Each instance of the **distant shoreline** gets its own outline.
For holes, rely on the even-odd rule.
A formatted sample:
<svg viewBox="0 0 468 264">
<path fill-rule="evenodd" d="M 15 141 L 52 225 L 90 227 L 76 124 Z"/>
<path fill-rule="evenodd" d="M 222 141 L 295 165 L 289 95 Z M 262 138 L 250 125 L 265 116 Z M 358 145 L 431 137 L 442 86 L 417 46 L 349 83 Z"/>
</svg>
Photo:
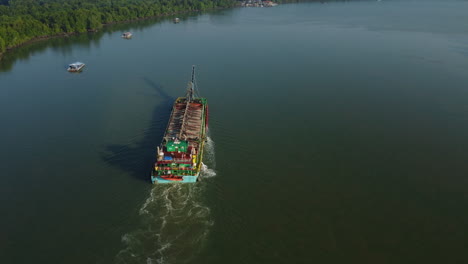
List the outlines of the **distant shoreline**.
<svg viewBox="0 0 468 264">
<path fill-rule="evenodd" d="M 17 45 L 13 47 L 8 48 L 2 53 L 0 53 L 0 62 L 4 55 L 16 49 L 33 43 L 51 39 L 56 38 L 60 38 L 73 36 L 86 33 L 94 33 L 99 31 L 99 29 L 89 29 L 85 32 L 81 32 L 61 33 L 53 35 L 47 35 L 35 37 L 27 41 Z M 117 21 L 114 22 L 101 24 L 103 28 L 104 27 L 116 24 L 124 23 L 128 23 L 138 21 L 148 20 L 154 18 L 168 17 L 179 14 L 191 13 L 192 12 L 196 13 L 203 12 L 199 10 L 190 10 L 188 11 L 182 11 L 171 13 L 166 13 L 154 16 L 147 17 L 127 20 Z M 209 11 L 216 10 L 226 9 L 228 8 L 219 7 L 215 8 L 204 10 L 203 11 Z M 227 7 L 230 8 L 232 7 Z"/>
</svg>

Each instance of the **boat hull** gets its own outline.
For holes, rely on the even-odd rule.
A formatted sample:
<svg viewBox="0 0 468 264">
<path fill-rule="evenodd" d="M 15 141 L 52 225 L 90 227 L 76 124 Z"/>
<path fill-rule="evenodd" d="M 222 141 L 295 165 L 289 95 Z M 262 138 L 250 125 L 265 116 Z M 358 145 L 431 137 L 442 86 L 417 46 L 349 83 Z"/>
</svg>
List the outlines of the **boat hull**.
<svg viewBox="0 0 468 264">
<path fill-rule="evenodd" d="M 162 142 L 158 149 L 162 151 L 157 160 L 152 171 L 151 179 L 152 183 L 194 183 L 198 181 L 202 166 L 204 146 L 207 140 L 206 135 L 208 127 L 208 104 L 206 98 L 198 98 L 193 101 L 189 102 L 183 97 L 179 97 L 174 103 L 169 122 Z"/>
<path fill-rule="evenodd" d="M 75 68 L 68 68 L 67 71 L 70 72 L 81 72 L 85 65 L 82 65 L 82 66 Z"/>
<path fill-rule="evenodd" d="M 194 183 L 198 181 L 198 177 L 200 176 L 196 175 L 198 176 L 183 176 L 181 180 L 172 180 L 163 178 L 160 176 L 151 176 L 152 183 Z"/>
</svg>

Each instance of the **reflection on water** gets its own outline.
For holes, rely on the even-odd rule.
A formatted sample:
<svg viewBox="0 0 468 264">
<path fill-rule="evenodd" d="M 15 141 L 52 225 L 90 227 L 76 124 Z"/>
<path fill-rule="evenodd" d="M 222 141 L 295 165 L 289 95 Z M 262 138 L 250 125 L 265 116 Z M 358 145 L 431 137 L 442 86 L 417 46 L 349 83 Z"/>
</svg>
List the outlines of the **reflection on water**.
<svg viewBox="0 0 468 264">
<path fill-rule="evenodd" d="M 26 61 L 33 55 L 44 52 L 46 49 L 50 48 L 55 51 L 59 51 L 63 55 L 70 55 L 76 47 L 84 48 L 99 47 L 100 41 L 105 34 L 110 35 L 115 34 L 116 31 L 129 31 L 138 32 L 159 22 L 172 19 L 169 17 L 157 17 L 138 21 L 134 21 L 130 24 L 125 22 L 117 23 L 108 25 L 99 31 L 67 36 L 61 36 L 53 37 L 49 39 L 37 40 L 14 49 L 4 54 L 0 60 L 0 72 L 7 72 L 12 70 L 14 65 L 18 60 L 22 61 Z M 179 15 L 180 18 L 185 19 L 190 17 L 194 17 L 196 18 L 199 13 L 185 13 Z"/>
<path fill-rule="evenodd" d="M 30 57 L 36 54 L 44 52 L 46 49 L 51 48 L 52 50 L 60 52 L 61 55 L 68 55 L 72 54 L 73 50 L 78 47 L 88 49 L 94 46 L 99 47 L 100 40 L 105 32 L 101 31 L 102 32 L 80 34 L 64 37 L 56 37 L 46 40 L 48 41 L 38 40 L 32 43 L 17 48 L 5 54 L 0 61 L 0 73 L 11 71 L 16 61 L 28 61 Z"/>
</svg>

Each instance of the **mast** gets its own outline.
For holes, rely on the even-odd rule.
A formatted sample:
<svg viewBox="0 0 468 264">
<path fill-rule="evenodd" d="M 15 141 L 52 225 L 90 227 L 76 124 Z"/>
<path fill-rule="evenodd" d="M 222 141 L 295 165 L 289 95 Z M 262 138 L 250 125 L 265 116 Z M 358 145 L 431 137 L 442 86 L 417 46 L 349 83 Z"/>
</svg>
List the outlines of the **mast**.
<svg viewBox="0 0 468 264">
<path fill-rule="evenodd" d="M 191 83 L 190 81 L 187 88 L 186 99 L 187 97 L 187 102 L 192 102 L 194 98 L 194 91 L 195 73 L 195 65 L 192 65 L 192 70 Z"/>
<path fill-rule="evenodd" d="M 192 76 L 191 80 L 192 84 L 194 83 L 195 73 L 195 65 L 192 65 Z"/>
<path fill-rule="evenodd" d="M 186 98 L 186 106 L 184 114 L 182 120 L 182 124 L 178 137 L 180 139 L 186 138 L 185 132 L 186 128 L 186 121 L 189 110 L 190 103 L 192 103 L 194 98 L 194 91 L 195 71 L 195 65 L 192 65 L 192 73 L 191 80 L 188 85 L 187 89 Z"/>
</svg>

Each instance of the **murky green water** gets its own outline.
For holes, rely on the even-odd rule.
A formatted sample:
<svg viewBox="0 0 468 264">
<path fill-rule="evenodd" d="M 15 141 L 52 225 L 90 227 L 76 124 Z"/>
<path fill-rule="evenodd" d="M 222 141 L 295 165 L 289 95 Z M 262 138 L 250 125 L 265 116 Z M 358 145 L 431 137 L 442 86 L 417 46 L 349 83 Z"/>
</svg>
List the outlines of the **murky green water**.
<svg viewBox="0 0 468 264">
<path fill-rule="evenodd" d="M 291 4 L 270 8 L 242 8 L 182 17 L 179 25 L 166 20 L 114 25 L 99 33 L 38 42 L 10 52 L 0 64 L 0 259 L 2 263 L 354 263 L 468 263 L 468 201 L 468 1 L 403 1 L 381 0 Z M 149 182 L 149 171 L 166 124 L 173 99 L 184 93 L 192 64 L 198 65 L 198 87 L 210 102 L 210 140 L 205 179 L 197 185 L 152 186 Z M 66 64 L 79 60 L 87 64 L 83 73 L 75 74 L 66 73 Z M 135 37 L 129 41 L 119 38 L 123 31 L 132 31 Z"/>
</svg>

